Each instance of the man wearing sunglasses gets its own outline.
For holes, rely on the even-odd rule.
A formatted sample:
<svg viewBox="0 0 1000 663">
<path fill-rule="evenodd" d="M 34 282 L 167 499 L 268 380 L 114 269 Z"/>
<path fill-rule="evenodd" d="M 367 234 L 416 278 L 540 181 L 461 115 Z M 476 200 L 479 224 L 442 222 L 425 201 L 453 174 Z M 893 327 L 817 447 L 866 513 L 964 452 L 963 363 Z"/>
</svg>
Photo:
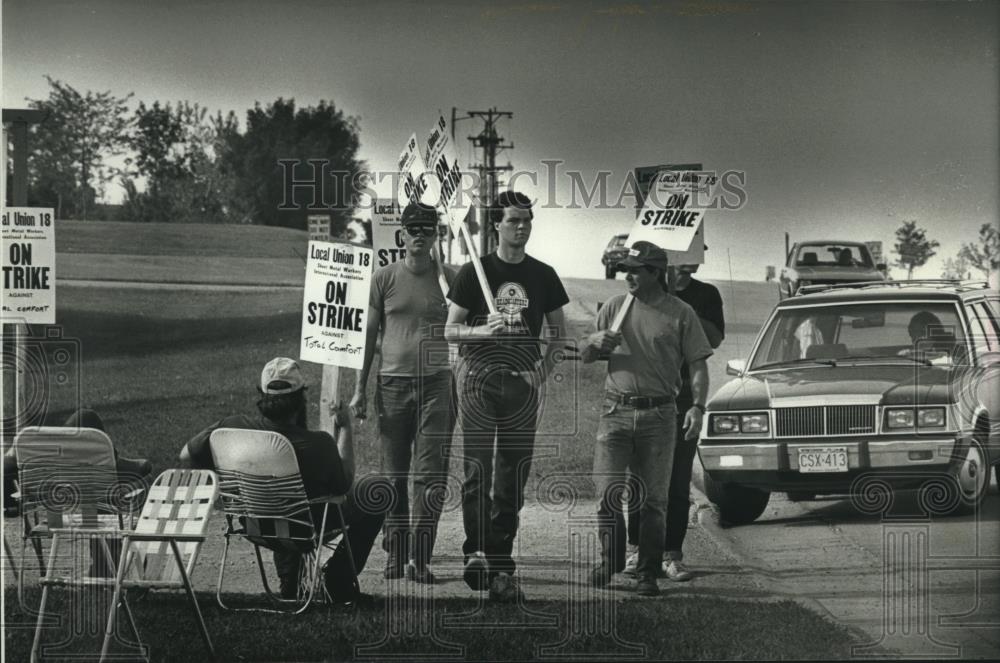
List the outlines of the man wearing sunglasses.
<svg viewBox="0 0 1000 663">
<path fill-rule="evenodd" d="M 502 192 L 491 205 L 489 221 L 498 238 L 498 250 L 482 258 L 482 266 L 498 312 L 491 314 L 471 263 L 462 267 L 449 292 L 451 303 L 446 331 L 447 339 L 459 343 L 461 358 L 457 368 L 459 412 L 463 434 L 464 478 L 463 486 L 464 580 L 472 590 L 488 590 L 493 601 L 518 601 L 523 595 L 514 575 L 513 549 L 526 480 L 530 470 L 542 387 L 554 363 L 554 351 L 562 345 L 550 342 L 543 360 L 539 339 L 544 323 L 555 330 L 555 339 L 565 339 L 563 307 L 570 300 L 554 268 L 526 254 L 525 247 L 531 235 L 533 216 L 530 199 L 518 192 Z"/>
<path fill-rule="evenodd" d="M 404 259 L 376 270 L 371 287 L 365 353 L 350 406 L 355 417 L 365 418 L 367 405 L 366 390 L 377 338 L 381 334 L 381 360 L 375 396 L 384 474 L 392 481 L 396 494 L 395 504 L 387 519 L 382 543 L 388 555 L 384 576 L 388 579 L 408 578 L 419 583 L 433 584 L 436 578 L 429 567 L 443 500 L 453 424 L 452 405 L 452 375 L 443 330 L 449 307 L 439 283 L 437 270 L 445 268 L 432 260 L 432 249 L 437 239 L 438 215 L 436 209 L 411 202 L 402 212 L 400 233 L 405 252 Z M 413 487 L 412 503 L 407 492 L 412 461 Z M 450 281 L 451 271 L 444 274 Z"/>
<path fill-rule="evenodd" d="M 626 561 L 626 531 L 621 505 L 626 469 L 630 469 L 644 487 L 645 498 L 640 506 L 637 575 L 637 594 L 656 597 L 660 592 L 656 581 L 663 556 L 669 489 L 676 442 L 676 403 L 684 363 L 689 367 L 693 405 L 683 414 L 685 435 L 694 440 L 700 432 L 708 387 L 707 359 L 713 352 L 694 308 L 664 290 L 667 252 L 649 242 L 636 242 L 618 267 L 626 271 L 627 291 L 635 298 L 618 332 L 609 329 L 625 300 L 624 294 L 612 298 L 599 312 L 594 333 L 583 339 L 581 353 L 584 363 L 592 362 L 608 352 L 608 369 L 595 449 L 594 478 L 600 500 L 598 511 L 599 536 L 602 548 L 602 563 L 592 570 L 592 583 L 599 588 L 608 584 L 614 574 L 624 570 Z"/>
</svg>

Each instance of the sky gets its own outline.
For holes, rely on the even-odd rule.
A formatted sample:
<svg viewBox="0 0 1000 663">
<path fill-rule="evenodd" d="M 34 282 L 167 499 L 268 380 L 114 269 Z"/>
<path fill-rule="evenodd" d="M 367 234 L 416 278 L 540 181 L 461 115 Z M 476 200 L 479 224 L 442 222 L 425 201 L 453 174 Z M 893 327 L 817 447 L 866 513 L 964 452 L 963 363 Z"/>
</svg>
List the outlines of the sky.
<svg viewBox="0 0 1000 663">
<path fill-rule="evenodd" d="M 740 209 L 706 213 L 706 279 L 764 279 L 765 266 L 783 263 L 785 231 L 795 240 L 834 239 L 882 241 L 888 254 L 900 223 L 913 219 L 941 244 L 936 257 L 914 277 L 939 278 L 944 258 L 955 257 L 962 243 L 974 241 L 981 225 L 1000 219 L 1000 2 L 448 2 L 278 0 L 189 2 L 165 0 L 2 0 L 3 105 L 23 108 L 26 99 L 47 97 L 46 74 L 80 89 L 135 94 L 135 101 L 188 101 L 241 116 L 255 103 L 290 97 L 305 106 L 326 98 L 361 121 L 361 156 L 373 170 L 390 170 L 411 132 L 424 141 L 438 114 L 495 108 L 513 113 L 498 129 L 514 147 L 499 156 L 518 170 L 539 172 L 537 186 L 522 176 L 517 187 L 547 203 L 553 185 L 556 203 L 538 210 L 528 251 L 568 276 L 601 278 L 600 254 L 612 235 L 629 231 L 635 216 L 631 197 L 615 210 L 571 205 L 573 170 L 590 187 L 598 172 L 607 171 L 611 204 L 633 167 L 667 163 L 700 163 L 709 170 L 745 172 L 747 201 Z M 467 137 L 482 128 L 468 119 L 455 128 L 466 163 L 473 154 Z M 561 160 L 560 175 L 551 179 L 548 160 Z"/>
</svg>

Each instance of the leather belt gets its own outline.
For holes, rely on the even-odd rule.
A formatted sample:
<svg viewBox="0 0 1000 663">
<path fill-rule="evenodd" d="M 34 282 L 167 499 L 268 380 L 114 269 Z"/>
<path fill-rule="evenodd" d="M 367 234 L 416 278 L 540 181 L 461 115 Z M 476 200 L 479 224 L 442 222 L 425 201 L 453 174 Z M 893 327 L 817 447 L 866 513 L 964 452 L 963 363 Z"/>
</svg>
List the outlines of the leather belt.
<svg viewBox="0 0 1000 663">
<path fill-rule="evenodd" d="M 614 400 L 619 404 L 638 409 L 647 409 L 672 403 L 675 399 L 664 396 L 658 396 L 654 397 L 624 394 L 619 394 L 607 393 L 608 397 Z"/>
</svg>

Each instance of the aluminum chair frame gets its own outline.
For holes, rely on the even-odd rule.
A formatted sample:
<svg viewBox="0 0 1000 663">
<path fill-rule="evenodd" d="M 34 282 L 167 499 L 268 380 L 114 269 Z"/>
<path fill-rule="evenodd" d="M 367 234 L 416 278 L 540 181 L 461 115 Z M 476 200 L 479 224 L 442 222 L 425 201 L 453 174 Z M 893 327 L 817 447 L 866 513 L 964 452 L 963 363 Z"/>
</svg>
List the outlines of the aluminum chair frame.
<svg viewBox="0 0 1000 663">
<path fill-rule="evenodd" d="M 210 470 L 185 470 L 173 469 L 162 472 L 152 485 L 135 529 L 113 531 L 83 527 L 55 528 L 52 532 L 52 542 L 46 575 L 41 580 L 43 590 L 31 654 L 32 663 L 38 662 L 45 607 L 51 586 L 93 586 L 112 587 L 113 593 L 100 656 L 101 663 L 107 660 L 119 606 L 124 609 L 130 628 L 143 657 L 148 661 L 125 590 L 134 588 L 151 589 L 183 589 L 191 600 L 202 639 L 211 657 L 215 659 L 215 652 L 190 580 L 202 544 L 207 536 L 207 526 L 218 492 L 219 478 Z M 99 538 L 108 564 L 112 564 L 112 555 L 106 543 L 109 536 L 121 536 L 122 546 L 114 578 L 100 577 L 89 578 L 55 576 L 55 566 L 60 545 L 64 539 Z M 184 544 L 184 552 L 178 544 Z"/>
<path fill-rule="evenodd" d="M 210 447 L 220 480 L 220 496 L 227 522 L 227 528 L 216 590 L 216 599 L 221 608 L 228 610 L 301 614 L 313 602 L 318 586 L 325 598 L 330 599 L 320 578 L 320 561 L 323 548 L 334 550 L 333 537 L 339 532 L 349 560 L 353 581 L 357 583 L 357 575 L 342 506 L 346 501 L 346 495 L 324 496 L 310 500 L 306 495 L 294 447 L 284 435 L 271 431 L 219 428 L 210 435 Z M 243 538 L 253 544 L 258 568 L 267 598 L 280 609 L 254 608 L 232 608 L 224 602 L 222 595 L 228 552 L 233 538 Z M 260 550 L 261 546 L 273 550 L 277 547 L 301 553 L 303 558 L 299 568 L 299 596 L 295 600 L 277 597 L 269 584 Z M 327 530 L 328 517 L 331 505 L 342 527 Z M 322 505 L 322 515 L 318 529 L 313 519 L 313 505 Z M 327 534 L 332 534 L 330 542 L 326 542 Z"/>
<path fill-rule="evenodd" d="M 23 524 L 20 561 L 16 574 L 18 601 L 25 608 L 23 595 L 28 540 L 30 540 L 36 556 L 40 575 L 45 571 L 45 563 L 42 541 L 52 538 L 52 530 L 66 527 L 81 526 L 111 531 L 125 529 L 125 513 L 132 514 L 134 499 L 144 491 L 119 479 L 113 444 L 105 432 L 91 428 L 35 426 L 22 429 L 15 437 L 14 446 L 18 469 L 18 496 Z M 109 562 L 109 568 L 114 568 L 113 562 Z"/>
</svg>

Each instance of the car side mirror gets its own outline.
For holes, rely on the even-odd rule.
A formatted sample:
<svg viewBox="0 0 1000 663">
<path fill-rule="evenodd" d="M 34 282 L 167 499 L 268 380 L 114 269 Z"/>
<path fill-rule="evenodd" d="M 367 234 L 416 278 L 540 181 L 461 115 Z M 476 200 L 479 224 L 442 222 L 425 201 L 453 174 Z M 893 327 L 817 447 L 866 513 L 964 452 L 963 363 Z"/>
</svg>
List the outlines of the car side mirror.
<svg viewBox="0 0 1000 663">
<path fill-rule="evenodd" d="M 876 266 L 876 270 L 884 272 L 887 268 L 887 264 L 885 263 L 878 263 Z"/>
<path fill-rule="evenodd" d="M 740 376 L 745 372 L 746 366 L 746 360 L 740 359 L 732 359 L 727 362 L 726 369 L 726 374 L 732 376 Z"/>
</svg>

